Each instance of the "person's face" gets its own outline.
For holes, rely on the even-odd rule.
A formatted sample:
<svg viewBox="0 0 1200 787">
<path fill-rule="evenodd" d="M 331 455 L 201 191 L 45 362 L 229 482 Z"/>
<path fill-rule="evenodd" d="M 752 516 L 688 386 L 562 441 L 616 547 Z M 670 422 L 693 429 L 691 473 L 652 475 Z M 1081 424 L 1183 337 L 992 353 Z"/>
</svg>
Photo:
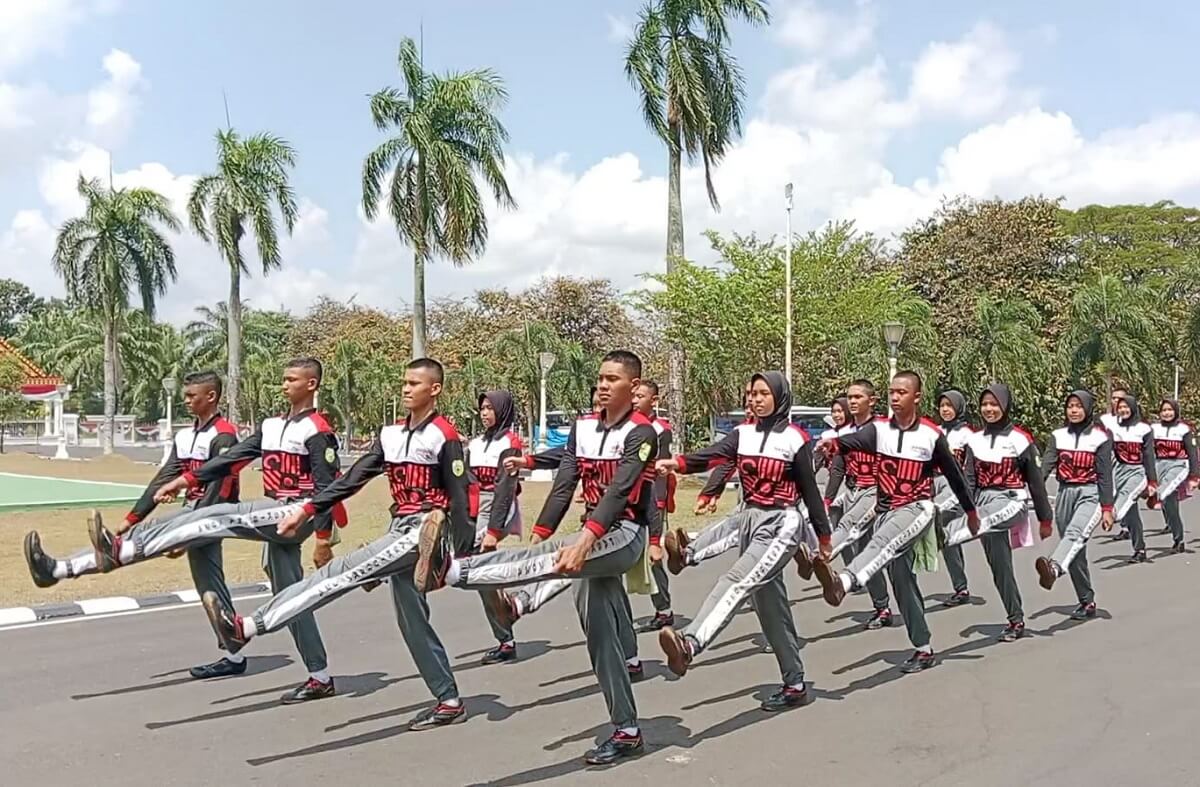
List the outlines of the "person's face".
<svg viewBox="0 0 1200 787">
<path fill-rule="evenodd" d="M 831 414 L 835 427 L 841 427 L 847 422 L 849 415 L 843 408 L 840 403 L 835 402 L 831 407 Z"/>
<path fill-rule="evenodd" d="M 876 401 L 876 397 L 870 396 L 865 388 L 858 386 L 851 386 L 847 393 L 847 397 L 851 413 L 856 420 L 861 420 L 870 415 Z"/>
<path fill-rule="evenodd" d="M 1110 411 L 1115 414 L 1119 414 L 1119 407 L 1122 401 L 1121 397 L 1127 393 L 1124 389 L 1115 389 L 1112 394 L 1110 401 Z"/>
<path fill-rule="evenodd" d="M 482 423 L 485 429 L 491 429 L 496 424 L 496 413 L 489 400 L 485 398 L 481 402 L 479 409 L 479 415 Z"/>
<path fill-rule="evenodd" d="M 633 394 L 639 383 L 621 363 L 609 361 L 602 364 L 600 368 L 597 383 L 597 397 L 600 407 L 611 412 L 621 412 L 632 406 Z"/>
<path fill-rule="evenodd" d="M 1120 418 L 1125 419 L 1132 417 L 1132 411 L 1128 404 L 1123 400 L 1119 400 L 1116 406 L 1116 413 Z"/>
<path fill-rule="evenodd" d="M 759 420 L 771 416 L 775 409 L 775 398 L 766 381 L 761 379 L 755 379 L 752 384 L 749 398 L 751 411 Z"/>
<path fill-rule="evenodd" d="M 191 415 L 198 417 L 211 413 L 217 402 L 217 395 L 212 386 L 204 384 L 186 385 L 183 390 L 183 397 L 186 408 Z"/>
<path fill-rule="evenodd" d="M 406 370 L 402 394 L 402 400 L 405 407 L 408 411 L 423 410 L 432 404 L 441 391 L 442 385 L 428 369 L 419 368 Z"/>
<path fill-rule="evenodd" d="M 1164 402 L 1160 407 L 1159 417 L 1161 421 L 1173 421 L 1176 417 L 1176 413 L 1174 407 L 1170 404 Z"/>
<path fill-rule="evenodd" d="M 282 392 L 291 405 L 299 404 L 307 400 L 318 388 L 318 380 L 311 370 L 301 367 L 289 367 L 283 371 Z"/>
<path fill-rule="evenodd" d="M 939 402 L 939 413 L 943 421 L 951 421 L 958 417 L 953 405 L 947 397 L 942 397 Z"/>
<path fill-rule="evenodd" d="M 744 390 L 743 395 L 743 408 L 747 410 L 750 406 L 750 400 L 752 388 L 752 383 L 748 382 Z"/>
<path fill-rule="evenodd" d="M 1066 406 L 1066 417 L 1069 423 L 1075 424 L 1082 423 L 1086 416 L 1084 408 L 1078 397 L 1073 396 L 1068 399 Z"/>
<path fill-rule="evenodd" d="M 1003 410 L 997 398 L 991 392 L 986 392 L 981 399 L 980 406 L 980 413 L 983 420 L 987 423 L 991 424 L 999 422 L 1003 416 Z"/>
<path fill-rule="evenodd" d="M 920 392 L 909 377 L 899 376 L 891 381 L 889 392 L 891 407 L 894 413 L 906 419 L 915 414 L 916 405 Z"/>
<path fill-rule="evenodd" d="M 642 415 L 649 416 L 653 413 L 658 404 L 658 395 L 654 393 L 653 389 L 645 385 L 639 385 L 634 392 L 633 399 L 634 406 Z"/>
</svg>

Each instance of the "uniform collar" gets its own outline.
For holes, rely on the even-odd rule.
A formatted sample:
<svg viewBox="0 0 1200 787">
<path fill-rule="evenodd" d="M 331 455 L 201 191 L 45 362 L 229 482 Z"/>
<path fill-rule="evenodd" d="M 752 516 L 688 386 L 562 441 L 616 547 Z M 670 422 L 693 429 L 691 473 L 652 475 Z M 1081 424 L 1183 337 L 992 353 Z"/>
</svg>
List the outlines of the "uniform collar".
<svg viewBox="0 0 1200 787">
<path fill-rule="evenodd" d="M 293 415 L 285 415 L 284 418 L 288 423 L 296 423 L 306 418 L 317 411 L 315 407 L 310 408 L 307 408 Z"/>
<path fill-rule="evenodd" d="M 911 426 L 907 428 L 901 428 L 895 415 L 890 416 L 888 420 L 891 427 L 899 431 L 915 431 L 920 426 L 922 419 L 918 412 Z"/>
<path fill-rule="evenodd" d="M 201 424 L 197 418 L 193 418 L 192 427 L 195 432 L 202 432 L 212 428 L 215 424 L 223 415 L 218 411 L 212 417 L 202 424 Z"/>
<path fill-rule="evenodd" d="M 607 408 L 601 410 L 597 422 L 597 427 L 596 431 L 608 431 L 617 428 L 622 425 L 630 419 L 635 411 L 634 407 L 630 406 L 629 410 L 617 421 L 610 426 L 606 426 Z"/>
<path fill-rule="evenodd" d="M 402 423 L 409 432 L 420 432 L 434 420 L 439 414 L 435 408 L 424 420 L 413 426 L 411 422 L 411 415 L 406 415 Z"/>
</svg>

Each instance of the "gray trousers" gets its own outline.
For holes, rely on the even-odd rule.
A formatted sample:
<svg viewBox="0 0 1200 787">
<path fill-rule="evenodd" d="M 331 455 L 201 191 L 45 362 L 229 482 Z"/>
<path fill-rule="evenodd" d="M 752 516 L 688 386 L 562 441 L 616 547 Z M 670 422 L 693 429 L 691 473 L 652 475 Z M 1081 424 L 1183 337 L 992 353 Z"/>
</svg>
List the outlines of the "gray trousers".
<svg viewBox="0 0 1200 787">
<path fill-rule="evenodd" d="M 618 728 L 637 727 L 637 713 L 626 663 L 630 641 L 636 641 L 630 605 L 622 576 L 641 559 L 646 546 L 647 530 L 635 523 L 624 520 L 616 525 L 594 545 L 579 574 L 571 576 L 577 610 L 586 639 L 590 661 L 605 699 L 612 724 Z M 557 552 L 568 542 L 545 542 L 528 547 L 508 549 L 469 557 L 461 560 L 458 586 L 470 589 L 513 587 L 548 579 L 568 579 L 553 572 Z"/>
<path fill-rule="evenodd" d="M 142 522 L 130 529 L 123 537 L 133 543 L 136 552 L 130 563 L 151 559 L 176 549 L 191 550 L 219 545 L 220 540 L 231 538 L 259 541 L 265 543 L 263 565 L 275 594 L 304 579 L 301 545 L 313 531 L 311 521 L 300 528 L 293 537 L 280 537 L 276 531 L 277 524 L 298 507 L 299 503 L 265 499 L 257 501 L 217 505 Z M 328 665 L 327 655 L 316 621 L 311 615 L 296 617 L 288 626 L 301 658 L 310 672 L 324 671 Z M 200 558 L 206 581 L 212 581 L 211 562 L 205 567 L 206 558 Z"/>
<path fill-rule="evenodd" d="M 1094 603 L 1094 590 L 1091 583 L 1086 550 L 1087 542 L 1102 516 L 1098 490 L 1094 484 L 1082 485 L 1060 485 L 1055 502 L 1055 518 L 1060 540 L 1050 559 L 1062 569 L 1069 571 L 1080 604 Z"/>
<path fill-rule="evenodd" d="M 875 486 L 846 490 L 840 498 L 842 504 L 831 507 L 829 514 L 833 530 L 831 538 L 831 554 L 841 553 L 846 566 L 850 565 L 855 556 L 867 548 L 874 532 L 877 496 Z M 889 610 L 890 599 L 885 578 L 881 572 L 866 580 L 865 586 L 876 611 Z"/>
<path fill-rule="evenodd" d="M 672 609 L 668 573 L 664 565 L 664 560 L 651 563 L 651 568 L 657 592 L 651 593 L 651 599 L 654 609 L 659 613 L 669 613 Z"/>
<path fill-rule="evenodd" d="M 430 612 L 425 597 L 415 589 L 412 572 L 417 558 L 416 547 L 424 515 L 416 514 L 393 519 L 386 534 L 348 554 L 336 557 L 323 567 L 278 593 L 254 612 L 252 616 L 259 634 L 274 632 L 302 617 L 311 617 L 313 612 L 367 582 L 389 578 L 397 622 L 417 668 L 432 694 L 440 701 L 457 698 L 458 692 L 445 650 L 430 622 Z"/>
<path fill-rule="evenodd" d="M 921 501 L 881 513 L 877 516 L 873 534 L 868 544 L 851 562 L 848 569 L 857 584 L 862 585 L 887 567 L 910 641 L 916 648 L 927 646 L 930 641 L 930 633 L 925 619 L 924 602 L 915 573 L 911 546 L 934 523 L 935 507 L 931 501 Z"/>
<path fill-rule="evenodd" d="M 479 594 L 486 619 L 493 635 L 500 644 L 512 643 L 515 638 L 512 627 L 503 623 L 496 618 L 489 600 L 490 591 L 480 590 Z M 476 522 L 476 539 L 475 546 L 478 550 L 486 533 L 494 497 L 494 492 L 480 491 L 479 510 Z M 514 501 L 503 536 L 515 534 L 520 537 L 521 523 L 519 511 Z"/>
<path fill-rule="evenodd" d="M 982 489 L 978 491 L 976 503 L 980 529 L 975 537 L 971 535 L 964 516 L 960 514 L 946 525 L 946 550 L 952 545 L 961 551 L 961 544 L 977 538 L 981 541 L 991 571 L 994 584 L 1005 608 L 1008 622 L 1016 624 L 1024 621 L 1022 599 L 1014 574 L 1010 530 L 1024 522 L 1028 516 L 1026 500 L 1022 492 L 1016 490 Z"/>
<path fill-rule="evenodd" d="M 938 525 L 944 531 L 950 521 L 962 513 L 958 500 L 944 477 L 939 475 L 935 480 L 935 505 L 938 510 Z M 961 545 L 951 544 L 947 541 L 943 548 L 942 553 L 952 584 L 955 594 L 968 592 L 968 581 L 965 570 L 965 562 Z"/>
<path fill-rule="evenodd" d="M 740 556 L 727 573 L 719 579 L 693 620 L 682 632 L 694 641 L 697 654 L 703 651 L 728 624 L 745 601 L 751 601 L 763 632 L 775 655 L 785 685 L 797 686 L 803 683 L 804 671 L 799 650 L 799 641 L 783 577 L 782 570 L 792 559 L 798 547 L 802 518 L 796 509 L 775 510 L 748 508 L 730 517 L 736 521 L 740 535 Z"/>
<path fill-rule="evenodd" d="M 1114 518 L 1125 529 L 1130 533 L 1133 551 L 1145 551 L 1144 529 L 1139 510 L 1138 499 L 1147 487 L 1147 479 L 1144 468 L 1140 464 L 1136 465 L 1115 461 L 1113 470 L 1115 499 Z"/>
<path fill-rule="evenodd" d="M 1184 541 L 1184 528 L 1179 508 L 1179 491 L 1188 481 L 1189 466 L 1187 460 L 1159 459 L 1156 466 L 1159 483 L 1157 496 L 1162 506 L 1165 521 L 1175 542 Z"/>
<path fill-rule="evenodd" d="M 735 515 L 744 510 L 744 504 L 740 502 L 730 514 L 701 531 L 687 548 L 687 564 L 696 565 L 738 547 L 740 537 Z"/>
</svg>

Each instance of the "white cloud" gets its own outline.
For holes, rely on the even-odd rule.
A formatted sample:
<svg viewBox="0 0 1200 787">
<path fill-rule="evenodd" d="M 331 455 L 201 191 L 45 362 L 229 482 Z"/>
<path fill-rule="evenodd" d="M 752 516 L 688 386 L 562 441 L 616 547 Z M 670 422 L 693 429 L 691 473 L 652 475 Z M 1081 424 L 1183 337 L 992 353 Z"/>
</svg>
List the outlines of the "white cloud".
<svg viewBox="0 0 1200 787">
<path fill-rule="evenodd" d="M 28 63 L 43 52 L 61 53 L 65 51 L 70 31 L 94 15 L 110 13 L 120 4 L 113 0 L 6 0 L 0 3 L 0 73 Z"/>
<path fill-rule="evenodd" d="M 935 42 L 928 45 L 914 64 L 909 99 L 924 109 L 971 118 L 985 117 L 1008 104 L 1013 98 L 1010 80 L 1018 68 L 1020 60 L 1002 31 L 990 23 L 979 23 L 960 40 L 952 42 Z"/>
<path fill-rule="evenodd" d="M 140 100 L 138 94 L 145 86 L 140 63 L 123 50 L 113 49 L 102 59 L 103 67 L 108 76 L 107 80 L 88 92 L 86 123 L 92 133 L 102 139 L 118 139 L 124 136 L 131 125 Z"/>
<path fill-rule="evenodd" d="M 605 17 L 607 28 L 607 38 L 610 42 L 619 43 L 625 43 L 631 38 L 634 31 L 634 25 L 628 18 L 622 15 L 616 15 L 606 12 Z"/>
<path fill-rule="evenodd" d="M 877 16 L 873 3 L 868 0 L 855 0 L 853 9 L 841 13 L 824 8 L 813 0 L 794 0 L 782 6 L 782 11 L 778 12 L 772 28 L 780 41 L 817 57 L 836 59 L 851 57 L 860 54 L 872 44 L 877 23 Z"/>
</svg>

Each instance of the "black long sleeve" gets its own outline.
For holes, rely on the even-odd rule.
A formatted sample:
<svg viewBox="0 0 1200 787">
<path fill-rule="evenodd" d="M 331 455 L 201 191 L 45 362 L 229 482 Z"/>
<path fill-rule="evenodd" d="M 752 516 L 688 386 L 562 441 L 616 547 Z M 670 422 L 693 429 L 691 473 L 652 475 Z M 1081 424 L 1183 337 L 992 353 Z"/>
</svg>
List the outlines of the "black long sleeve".
<svg viewBox="0 0 1200 787">
<path fill-rule="evenodd" d="M 633 428 L 626 437 L 623 455 L 602 497 L 590 514 L 584 526 L 599 537 L 610 530 L 620 519 L 622 514 L 629 505 L 629 498 L 639 483 L 643 483 L 647 466 L 655 461 L 657 449 L 657 435 L 651 426 L 644 424 Z M 649 503 L 653 508 L 653 499 Z"/>
<path fill-rule="evenodd" d="M 449 502 L 447 514 L 452 543 L 457 554 L 467 554 L 473 549 L 475 538 L 475 530 L 469 517 L 468 484 L 463 447 L 459 439 L 448 439 L 442 446 L 439 457 L 440 474 Z"/>
<path fill-rule="evenodd" d="M 543 539 L 548 538 L 554 534 L 572 503 L 575 490 L 580 477 L 577 461 L 575 433 L 578 421 L 571 428 L 566 445 L 563 449 L 551 449 L 561 450 L 560 461 L 550 492 L 539 515 L 532 532 Z"/>
<path fill-rule="evenodd" d="M 978 484 L 976 462 L 973 451 L 969 444 L 965 448 L 963 467 L 963 476 L 969 493 L 973 499 L 978 499 Z"/>
<path fill-rule="evenodd" d="M 1032 500 L 1036 517 L 1040 523 L 1051 522 L 1053 518 L 1052 511 L 1042 472 L 1039 467 L 1037 448 L 1035 444 L 1031 442 L 1026 449 L 1017 459 L 1017 463 L 1026 481 Z"/>
<path fill-rule="evenodd" d="M 1148 482 L 1156 484 L 1158 480 L 1157 473 L 1155 450 L 1155 441 L 1152 429 L 1147 428 L 1142 440 L 1142 446 L 1141 453 L 1142 463 Z"/>
<path fill-rule="evenodd" d="M 824 502 L 816 480 L 813 459 L 813 444 L 807 441 L 794 456 L 792 462 L 792 475 L 802 500 L 808 511 L 810 521 L 819 539 L 825 542 L 831 536 L 831 529 Z"/>
<path fill-rule="evenodd" d="M 1058 450 L 1055 436 L 1052 433 L 1047 442 L 1047 446 L 1043 455 L 1042 466 L 1042 476 L 1044 482 L 1056 473 L 1058 461 Z"/>
<path fill-rule="evenodd" d="M 234 503 L 239 501 L 239 486 L 236 476 L 232 474 L 220 480 L 207 485 L 203 494 L 197 502 L 197 507 L 201 508 L 224 503 Z M 209 459 L 217 457 L 230 450 L 236 445 L 237 439 L 235 435 L 230 433 L 219 433 L 210 441 L 209 450 Z"/>
<path fill-rule="evenodd" d="M 729 433 L 719 441 L 695 452 L 680 457 L 680 466 L 678 471 L 683 474 L 697 473 L 722 464 L 727 461 L 736 464 L 738 444 L 738 436 L 736 431 Z"/>
<path fill-rule="evenodd" d="M 1095 455 L 1098 491 L 1102 509 L 1111 510 L 1115 502 L 1113 475 L 1113 449 L 1111 439 L 1106 439 L 1096 450 Z"/>
<path fill-rule="evenodd" d="M 338 440 L 332 432 L 318 432 L 307 439 L 304 444 L 309 455 L 311 473 L 313 477 L 314 495 L 320 493 L 334 483 L 340 472 L 340 462 L 338 456 Z M 314 530 L 322 537 L 328 537 L 333 527 L 332 513 L 321 512 L 315 517 Z"/>
<path fill-rule="evenodd" d="M 845 458 L 839 453 L 834 455 L 829 465 L 829 474 L 826 485 L 824 499 L 831 502 L 835 499 L 846 475 L 845 468 Z"/>
<path fill-rule="evenodd" d="M 934 445 L 933 460 L 954 493 L 964 513 L 972 513 L 975 509 L 975 503 L 964 478 L 962 470 L 949 447 L 944 436 L 938 436 Z"/>
<path fill-rule="evenodd" d="M 859 429 L 855 432 L 835 438 L 834 443 L 838 454 L 843 455 L 853 450 L 857 450 L 875 454 L 877 450 L 876 422 L 870 422 Z"/>
<path fill-rule="evenodd" d="M 720 498 L 730 480 L 736 472 L 737 468 L 736 461 L 727 461 L 714 468 L 710 473 L 699 495 L 700 498 L 706 498 L 713 500 Z"/>
<path fill-rule="evenodd" d="M 1188 459 L 1189 467 L 1189 478 L 1195 478 L 1200 477 L 1200 456 L 1198 456 L 1197 448 L 1191 431 L 1189 431 L 1182 436 L 1182 442 Z"/>
<path fill-rule="evenodd" d="M 527 457 L 527 467 L 530 469 L 543 469 L 554 470 L 560 467 L 563 458 L 566 453 L 564 447 L 560 447 L 550 448 L 543 452 L 533 454 Z"/>
<path fill-rule="evenodd" d="M 154 500 L 154 496 L 162 486 L 180 476 L 183 471 L 183 463 L 179 460 L 174 443 L 167 460 L 158 470 L 145 489 L 141 496 L 135 503 L 126 517 L 126 521 L 132 524 L 142 521 L 154 510 L 157 504 Z"/>
<path fill-rule="evenodd" d="M 200 483 L 208 484 L 232 473 L 238 472 L 247 463 L 262 456 L 262 434 L 261 426 L 256 432 L 232 447 L 227 452 L 216 457 L 211 458 L 189 475 Z"/>
<path fill-rule="evenodd" d="M 521 456 L 521 449 L 509 448 L 501 453 L 498 460 L 497 478 L 493 491 L 493 499 L 487 529 L 498 537 L 502 535 L 508 524 L 508 516 L 520 485 L 519 475 L 512 475 L 504 470 L 504 460 L 510 457 Z"/>
<path fill-rule="evenodd" d="M 327 516 L 334 506 L 360 491 L 367 483 L 384 472 L 385 468 L 382 440 L 377 437 L 366 454 L 361 457 L 343 474 L 324 487 L 306 504 L 306 508 L 313 514 Z"/>
</svg>

